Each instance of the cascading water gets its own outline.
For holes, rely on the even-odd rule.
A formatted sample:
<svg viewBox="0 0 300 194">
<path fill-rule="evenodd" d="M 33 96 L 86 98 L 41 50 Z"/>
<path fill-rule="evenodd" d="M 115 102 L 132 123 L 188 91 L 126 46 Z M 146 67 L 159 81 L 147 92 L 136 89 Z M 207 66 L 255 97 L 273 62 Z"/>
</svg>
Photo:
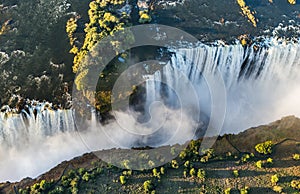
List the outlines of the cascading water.
<svg viewBox="0 0 300 194">
<path fill-rule="evenodd" d="M 0 113 L 0 145 L 12 147 L 13 146 L 21 146 L 29 142 L 34 139 L 42 138 L 56 134 L 60 132 L 71 132 L 75 130 L 75 127 L 72 112 L 71 110 L 56 110 L 56 111 L 45 108 L 45 104 L 42 103 L 36 106 L 28 107 L 28 111 L 22 110 L 21 114 L 13 114 L 9 112 L 4 113 Z"/>
<path fill-rule="evenodd" d="M 279 43 L 275 41 L 268 46 L 252 46 L 246 48 L 238 44 L 234 45 L 211 46 L 203 45 L 193 48 L 176 50 L 171 59 L 163 68 L 151 75 L 145 75 L 146 82 L 146 109 L 155 101 L 163 102 L 173 110 L 179 109 L 178 103 L 188 111 L 193 109 L 193 103 L 186 81 L 181 78 L 184 74 L 192 84 L 194 90 L 198 96 L 198 101 L 201 111 L 209 117 L 213 105 L 210 96 L 210 89 L 211 85 L 206 83 L 205 73 L 215 75 L 218 70 L 224 78 L 227 103 L 227 112 L 222 133 L 235 133 L 247 128 L 273 121 L 283 116 L 294 114 L 300 117 L 300 75 L 300 43 Z M 8 111 L 0 113 L 0 165 L 8 167 L 1 171 L 0 180 L 18 180 L 25 176 L 36 176 L 47 170 L 61 161 L 99 148 L 106 149 L 121 146 L 111 142 L 104 134 L 96 130 L 88 130 L 82 133 L 80 138 L 75 129 L 73 114 L 72 110 L 48 110 L 43 103 L 37 106 L 31 106 L 20 114 L 13 114 Z M 124 142 L 125 147 L 133 146 L 132 142 L 139 142 L 134 136 L 129 136 L 124 131 L 120 130 L 116 123 L 111 123 L 103 130 L 109 130 L 112 137 Z M 189 117 L 184 117 L 180 130 L 191 128 Z M 168 120 L 166 132 L 172 132 L 173 127 L 177 121 L 176 117 L 175 120 Z M 130 119 L 125 113 L 118 113 L 124 117 L 129 126 L 135 126 L 135 121 Z M 98 125 L 94 116 L 90 124 L 92 129 Z M 86 148 L 82 139 L 96 147 Z M 187 100 L 183 102 L 178 101 L 178 96 L 184 96 Z M 163 118 L 164 114 L 155 112 L 157 119 Z M 180 138 L 192 138 L 194 134 L 189 134 Z M 193 115 L 193 111 L 190 111 L 188 116 L 197 118 L 197 115 Z M 175 138 L 175 141 L 185 142 L 184 140 Z M 12 176 L 11 172 L 12 167 L 16 172 Z M 165 137 L 160 133 L 160 138 Z"/>
<path fill-rule="evenodd" d="M 225 84 L 227 102 L 225 119 L 222 133 L 237 133 L 247 128 L 273 121 L 287 115 L 292 115 L 300 116 L 300 111 L 298 107 L 300 106 L 300 59 L 300 47 L 299 43 L 289 43 L 272 40 L 269 46 L 258 45 L 245 48 L 241 44 L 233 45 L 211 46 L 203 45 L 196 48 L 178 49 L 172 57 L 170 62 L 154 77 L 154 81 L 164 80 L 165 84 L 179 91 L 186 86 L 180 80 L 180 76 L 175 73 L 174 68 L 188 77 L 198 95 L 202 113 L 203 112 L 209 117 L 212 105 L 209 96 L 210 86 L 206 82 L 204 74 L 214 75 L 218 71 L 220 72 Z M 146 86 L 147 90 L 151 89 L 154 91 L 147 91 L 147 99 L 153 99 L 153 95 L 162 94 L 161 86 L 156 84 L 154 89 L 152 84 Z M 169 101 L 173 101 L 175 94 L 168 90 L 166 95 Z M 150 102 L 145 103 L 150 105 Z"/>
</svg>

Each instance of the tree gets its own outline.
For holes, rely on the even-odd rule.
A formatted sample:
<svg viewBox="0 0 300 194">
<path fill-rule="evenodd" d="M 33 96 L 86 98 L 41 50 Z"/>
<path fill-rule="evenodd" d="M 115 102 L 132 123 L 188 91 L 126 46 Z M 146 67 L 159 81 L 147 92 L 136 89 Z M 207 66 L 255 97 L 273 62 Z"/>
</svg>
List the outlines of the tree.
<svg viewBox="0 0 300 194">
<path fill-rule="evenodd" d="M 272 153 L 272 149 L 273 145 L 272 141 L 267 141 L 256 145 L 255 148 L 255 149 L 258 153 L 263 154 L 265 155 L 270 154 Z"/>
</svg>

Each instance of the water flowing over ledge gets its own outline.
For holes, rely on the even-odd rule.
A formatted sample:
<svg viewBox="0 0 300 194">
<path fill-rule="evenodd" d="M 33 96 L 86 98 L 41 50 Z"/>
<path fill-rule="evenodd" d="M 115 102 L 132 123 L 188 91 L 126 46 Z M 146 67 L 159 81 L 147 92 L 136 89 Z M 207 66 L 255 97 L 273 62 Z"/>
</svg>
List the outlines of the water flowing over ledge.
<svg viewBox="0 0 300 194">
<path fill-rule="evenodd" d="M 293 115 L 300 116 L 300 59 L 300 46 L 299 42 L 270 41 L 268 45 L 253 45 L 249 47 L 244 47 L 240 44 L 232 45 L 200 45 L 195 48 L 181 48 L 174 51 L 170 61 L 158 71 L 151 75 L 145 75 L 147 79 L 145 83 L 146 93 L 146 109 L 155 101 L 161 101 L 165 103 L 175 111 L 181 108 L 178 103 L 178 92 L 184 94 L 186 98 L 183 105 L 192 105 L 199 102 L 201 112 L 209 118 L 213 105 L 210 94 L 211 88 L 215 84 L 208 84 L 204 73 L 214 76 L 218 71 L 222 76 L 225 84 L 226 96 L 226 112 L 224 124 L 221 133 L 236 133 L 248 128 L 273 121 L 287 115 Z M 17 173 L 12 177 L 8 171 L 0 176 L 1 180 L 8 179 L 15 180 L 25 176 L 35 176 L 45 171 L 54 164 L 95 149 L 106 149 L 120 146 L 111 142 L 92 129 L 98 124 L 94 117 L 90 123 L 91 132 L 84 134 L 86 140 L 94 143 L 95 147 L 89 149 L 83 145 L 76 131 L 73 110 L 50 110 L 44 103 L 36 105 L 29 106 L 27 110 L 22 110 L 20 114 L 14 114 L 8 110 L 0 113 L 0 154 L 2 159 L 0 165 L 16 168 Z M 186 125 L 181 130 L 179 142 L 193 138 L 190 123 L 198 119 L 198 115 L 193 115 L 193 111 L 189 111 L 183 121 Z M 113 122 L 104 129 L 109 130 L 119 139 L 124 141 L 124 145 L 133 146 L 138 140 L 120 131 Z M 190 99 L 191 95 L 186 90 L 186 82 L 182 80 L 178 72 L 187 77 L 197 95 L 197 99 Z M 36 161 L 40 163 L 33 169 L 29 169 L 23 172 L 24 168 Z M 173 125 L 168 125 L 170 130 Z"/>
</svg>

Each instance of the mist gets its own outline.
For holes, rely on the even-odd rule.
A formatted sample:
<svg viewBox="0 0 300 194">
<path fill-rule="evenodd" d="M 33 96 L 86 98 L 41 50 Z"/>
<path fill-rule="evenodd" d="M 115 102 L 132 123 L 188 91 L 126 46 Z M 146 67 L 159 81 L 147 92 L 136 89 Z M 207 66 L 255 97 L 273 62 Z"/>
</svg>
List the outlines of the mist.
<svg viewBox="0 0 300 194">
<path fill-rule="evenodd" d="M 161 72 L 154 74 L 152 82 L 146 82 L 146 108 L 151 118 L 143 123 L 137 121 L 140 112 L 134 113 L 130 110 L 122 112 L 118 111 L 114 112 L 115 120 L 105 125 L 100 125 L 95 116 L 85 124 L 86 128 L 74 128 L 77 119 L 73 117 L 73 110 L 39 112 L 36 120 L 32 115 L 27 117 L 29 125 L 25 124 L 24 118 L 16 115 L 6 117 L 1 113 L 0 122 L 0 145 L 0 181 L 17 181 L 26 177 L 35 177 L 49 170 L 61 162 L 92 151 L 114 148 L 130 148 L 140 146 L 153 146 L 172 145 L 178 143 L 182 144 L 195 137 L 196 130 L 202 125 L 206 118 L 210 118 L 214 106 L 220 101 L 225 101 L 225 114 L 213 120 L 223 122 L 220 134 L 231 133 L 238 133 L 248 128 L 272 122 L 285 116 L 292 115 L 300 117 L 300 47 L 298 43 L 285 44 L 262 48 L 258 52 L 252 48 L 245 50 L 241 45 L 221 46 L 213 47 L 205 46 L 194 49 L 184 49 L 178 50 Z M 213 89 L 221 89 L 207 80 L 198 70 L 214 76 L 219 70 L 224 82 L 224 94 L 215 93 L 214 103 L 211 96 Z M 169 89 L 161 86 L 159 82 L 163 82 Z M 222 112 L 222 110 L 216 107 L 216 111 Z M 200 112 L 207 117 L 200 117 Z"/>
</svg>

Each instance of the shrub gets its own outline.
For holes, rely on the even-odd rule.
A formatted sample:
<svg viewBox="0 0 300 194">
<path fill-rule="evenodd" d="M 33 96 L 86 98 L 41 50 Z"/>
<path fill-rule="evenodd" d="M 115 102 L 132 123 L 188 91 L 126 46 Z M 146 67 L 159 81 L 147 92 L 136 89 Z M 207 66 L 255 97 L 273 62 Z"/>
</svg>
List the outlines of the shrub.
<svg viewBox="0 0 300 194">
<path fill-rule="evenodd" d="M 272 158 L 268 158 L 267 161 L 268 164 L 273 164 L 273 159 Z"/>
<path fill-rule="evenodd" d="M 187 172 L 188 171 L 184 170 L 183 175 L 186 179 L 187 176 Z"/>
<path fill-rule="evenodd" d="M 78 173 L 80 176 L 84 175 L 85 171 L 86 172 L 85 168 L 80 168 L 78 169 Z"/>
<path fill-rule="evenodd" d="M 165 168 L 163 167 L 160 168 L 160 173 L 163 174 L 165 174 Z"/>
<path fill-rule="evenodd" d="M 96 169 L 96 173 L 94 174 L 98 175 L 102 173 L 103 169 L 101 167 L 97 167 Z"/>
<path fill-rule="evenodd" d="M 230 194 L 231 192 L 231 188 L 228 188 L 224 190 L 224 193 L 226 194 Z"/>
<path fill-rule="evenodd" d="M 205 170 L 201 169 L 198 169 L 197 176 L 199 179 L 204 179 L 206 175 L 206 174 Z"/>
<path fill-rule="evenodd" d="M 288 0 L 289 3 L 293 5 L 297 4 L 296 3 L 296 0 Z"/>
<path fill-rule="evenodd" d="M 190 173 L 191 178 L 192 177 L 195 177 L 196 173 L 196 172 L 195 168 L 191 168 L 189 173 Z"/>
<path fill-rule="evenodd" d="M 272 184 L 276 184 L 275 185 L 278 183 L 279 179 L 278 175 L 276 174 L 272 176 L 271 179 Z"/>
<path fill-rule="evenodd" d="M 160 179 L 160 171 L 159 173 L 155 167 L 152 171 L 153 172 L 153 176 L 159 179 Z"/>
<path fill-rule="evenodd" d="M 59 186 L 57 187 L 53 190 L 48 193 L 50 194 L 61 194 L 65 193 L 63 187 Z"/>
<path fill-rule="evenodd" d="M 153 189 L 154 188 L 151 180 L 148 180 L 143 183 L 144 191 L 147 192 L 151 192 Z"/>
<path fill-rule="evenodd" d="M 179 167 L 178 162 L 176 160 L 172 160 L 171 162 L 172 168 L 178 169 Z"/>
<path fill-rule="evenodd" d="M 180 159 L 184 160 L 187 156 L 186 150 L 184 150 L 180 152 L 179 157 Z"/>
<path fill-rule="evenodd" d="M 209 161 L 209 159 L 211 159 L 214 155 L 214 150 L 212 149 L 204 149 L 202 150 L 201 151 L 201 152 L 204 156 L 201 157 L 200 162 L 205 163 Z"/>
<path fill-rule="evenodd" d="M 124 171 L 121 173 L 125 176 L 131 176 L 132 174 L 132 170 L 127 170 L 129 171 Z"/>
<path fill-rule="evenodd" d="M 233 173 L 234 177 L 238 177 L 239 175 L 239 171 L 237 170 L 233 170 Z"/>
<path fill-rule="evenodd" d="M 241 158 L 241 161 L 244 163 L 248 162 L 248 160 L 252 157 L 248 154 L 244 154 Z"/>
<path fill-rule="evenodd" d="M 273 191 L 280 193 L 282 193 L 283 188 L 280 186 L 276 185 L 273 187 Z"/>
<path fill-rule="evenodd" d="M 51 184 L 45 181 L 47 180 L 41 180 L 41 182 L 39 183 L 40 189 L 43 191 L 47 191 L 45 190 L 49 189 L 50 185 Z"/>
<path fill-rule="evenodd" d="M 263 154 L 265 155 L 270 154 L 272 153 L 272 149 L 273 145 L 272 141 L 267 141 L 256 145 L 255 148 L 255 149 L 258 153 Z"/>
<path fill-rule="evenodd" d="M 37 191 L 38 191 L 40 187 L 39 183 L 36 183 L 32 185 L 31 188 L 30 188 L 32 192 Z"/>
<path fill-rule="evenodd" d="M 147 23 L 151 22 L 152 18 L 151 17 L 148 13 L 147 11 L 142 11 L 139 13 L 140 17 L 139 22 L 142 23 Z"/>
<path fill-rule="evenodd" d="M 256 162 L 255 165 L 256 167 L 260 169 L 263 168 L 263 162 L 260 160 Z"/>
<path fill-rule="evenodd" d="M 92 175 L 87 172 L 85 172 L 85 173 L 82 177 L 83 180 L 87 182 L 88 182 L 91 177 L 91 176 Z"/>
<path fill-rule="evenodd" d="M 293 154 L 293 159 L 296 160 L 300 160 L 300 154 Z"/>
<path fill-rule="evenodd" d="M 71 181 L 72 180 L 68 178 L 68 177 L 64 175 L 65 176 L 62 176 L 61 182 L 64 187 L 68 187 Z"/>
<path fill-rule="evenodd" d="M 240 190 L 240 194 L 248 194 L 249 190 L 249 188 L 247 187 L 242 188 Z"/>
<path fill-rule="evenodd" d="M 292 180 L 291 183 L 291 187 L 295 189 L 300 190 L 300 179 L 298 180 Z"/>
<path fill-rule="evenodd" d="M 120 178 L 120 181 L 122 185 L 126 184 L 126 177 L 122 175 L 123 176 L 118 177 Z"/>
<path fill-rule="evenodd" d="M 188 168 L 189 168 L 190 164 L 189 160 L 188 162 L 187 160 L 184 164 L 185 167 Z"/>
</svg>

